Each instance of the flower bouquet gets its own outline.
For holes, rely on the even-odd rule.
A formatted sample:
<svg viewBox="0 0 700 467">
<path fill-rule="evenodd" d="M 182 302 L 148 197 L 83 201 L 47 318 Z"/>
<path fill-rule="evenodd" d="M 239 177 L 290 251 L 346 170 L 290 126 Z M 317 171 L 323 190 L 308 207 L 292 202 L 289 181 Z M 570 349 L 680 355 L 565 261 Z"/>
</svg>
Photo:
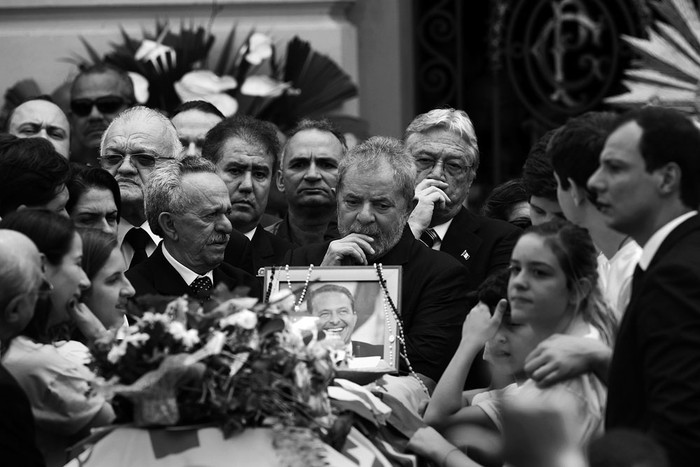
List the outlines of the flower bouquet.
<svg viewBox="0 0 700 467">
<path fill-rule="evenodd" d="M 102 56 L 82 37 L 89 58 L 75 57 L 71 59 L 81 67 L 99 63 L 108 63 L 136 75 L 137 101 L 170 114 L 183 101 L 199 99 L 211 102 L 227 116 L 240 113 L 268 120 L 285 129 L 303 117 L 321 115 L 357 95 L 357 89 L 350 78 L 333 60 L 313 50 L 308 42 L 295 37 L 286 46 L 286 54 L 280 59 L 273 38 L 253 30 L 237 45 L 235 24 L 226 38 L 216 64 L 210 65 L 210 53 L 215 40 L 208 27 L 182 23 L 176 32 L 167 21 L 156 21 L 154 33 L 144 31 L 141 39 L 132 37 L 121 28 L 122 43 L 112 43 L 112 50 Z"/>
<path fill-rule="evenodd" d="M 272 298 L 268 304 L 257 304 L 256 299 L 233 297 L 220 289 L 214 295 L 218 305 L 204 309 L 197 300 L 184 297 L 173 299 L 155 296 L 142 297 L 132 304 L 130 311 L 135 317 L 135 323 L 122 331 L 109 334 L 94 344 L 92 365 L 99 378 L 95 389 L 109 397 L 121 394 L 134 404 L 134 423 L 140 426 L 168 426 L 180 424 L 213 423 L 221 427 L 226 436 L 250 427 L 267 426 L 307 428 L 321 435 L 329 428 L 331 411 L 326 389 L 334 377 L 334 368 L 329 351 L 313 337 L 313 333 L 304 333 L 293 327 L 287 317 L 285 302 L 288 292 Z"/>
</svg>

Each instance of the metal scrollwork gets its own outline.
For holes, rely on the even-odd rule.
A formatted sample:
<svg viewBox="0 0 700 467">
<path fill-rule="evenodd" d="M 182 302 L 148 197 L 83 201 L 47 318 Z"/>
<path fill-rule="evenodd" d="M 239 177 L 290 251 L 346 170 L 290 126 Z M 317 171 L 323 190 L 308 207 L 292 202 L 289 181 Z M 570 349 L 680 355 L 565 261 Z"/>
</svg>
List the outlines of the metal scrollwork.
<svg viewBox="0 0 700 467">
<path fill-rule="evenodd" d="M 504 59 L 510 80 L 519 98 L 538 120 L 551 125 L 559 124 L 569 116 L 577 115 L 598 105 L 618 80 L 624 66 L 624 56 L 619 37 L 621 33 L 631 33 L 638 28 L 638 20 L 624 1 L 596 0 L 522 0 L 513 3 L 505 37 Z"/>
</svg>

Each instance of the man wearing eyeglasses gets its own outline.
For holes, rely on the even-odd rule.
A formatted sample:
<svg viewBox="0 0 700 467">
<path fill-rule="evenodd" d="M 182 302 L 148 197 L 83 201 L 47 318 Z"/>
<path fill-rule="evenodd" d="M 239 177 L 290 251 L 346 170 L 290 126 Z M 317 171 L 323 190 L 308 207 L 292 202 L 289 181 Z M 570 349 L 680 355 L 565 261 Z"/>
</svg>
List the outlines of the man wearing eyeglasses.
<svg viewBox="0 0 700 467">
<path fill-rule="evenodd" d="M 121 217 L 118 229 L 118 238 L 126 264 L 134 266 L 144 260 L 153 253 L 160 239 L 152 233 L 147 223 L 144 208 L 144 187 L 149 176 L 154 169 L 180 156 L 182 149 L 175 127 L 165 116 L 154 110 L 141 106 L 137 106 L 126 110 L 113 120 L 105 132 L 100 149 L 100 165 L 115 177 L 119 185 L 121 198 Z"/>
<path fill-rule="evenodd" d="M 102 64 L 91 67 L 81 72 L 74 81 L 71 89 L 70 116 L 72 130 L 71 151 L 71 161 L 97 166 L 101 138 L 104 132 L 117 115 L 120 112 L 131 106 L 135 101 L 133 85 L 127 73 L 111 66 Z"/>
<path fill-rule="evenodd" d="M 508 266 L 512 249 L 519 235 L 520 229 L 507 222 L 488 218 L 474 214 L 464 206 L 479 165 L 479 153 L 474 126 L 465 111 L 452 109 L 436 109 L 418 116 L 409 124 L 404 136 L 407 149 L 414 160 L 418 174 L 414 201 L 418 201 L 409 219 L 409 225 L 415 237 L 421 240 L 433 249 L 443 251 L 457 258 L 469 270 L 467 290 L 473 291 L 491 274 Z"/>
</svg>

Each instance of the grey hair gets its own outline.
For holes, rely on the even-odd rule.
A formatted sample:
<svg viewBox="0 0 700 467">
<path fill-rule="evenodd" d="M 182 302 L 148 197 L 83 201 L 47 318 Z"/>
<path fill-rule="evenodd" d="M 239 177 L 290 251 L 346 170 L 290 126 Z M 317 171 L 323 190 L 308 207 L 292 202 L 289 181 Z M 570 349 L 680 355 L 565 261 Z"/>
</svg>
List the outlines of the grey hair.
<svg viewBox="0 0 700 467">
<path fill-rule="evenodd" d="M 472 121 L 465 111 L 448 108 L 434 109 L 426 113 L 418 115 L 408 126 L 404 134 L 404 141 L 406 141 L 410 135 L 417 133 L 425 133 L 433 129 L 444 129 L 453 133 L 461 138 L 467 145 L 471 152 L 467 154 L 474 175 L 479 165 L 479 151 L 477 139 Z"/>
<path fill-rule="evenodd" d="M 170 153 L 164 154 L 158 154 L 159 157 L 168 158 L 181 158 L 183 154 L 183 146 L 179 139 L 176 128 L 168 118 L 158 111 L 144 106 L 136 106 L 124 110 L 112 121 L 107 129 L 102 136 L 100 146 L 100 155 L 104 155 L 106 138 L 112 128 L 121 125 L 125 125 L 134 121 L 138 121 L 142 123 L 151 120 L 155 120 L 160 126 L 164 133 L 165 141 L 169 142 L 170 149 Z"/>
<path fill-rule="evenodd" d="M 4 310 L 10 300 L 17 295 L 30 291 L 38 285 L 32 282 L 32 258 L 27 253 L 26 248 L 21 248 L 22 246 L 30 248 L 34 250 L 34 254 L 39 255 L 38 249 L 29 237 L 18 231 L 4 228 L 0 230 L 0 310 Z"/>
<path fill-rule="evenodd" d="M 339 193 L 343 186 L 348 170 L 352 167 L 365 172 L 372 172 L 385 161 L 393 171 L 393 178 L 406 202 L 409 210 L 411 208 L 415 192 L 416 170 L 413 159 L 407 152 L 401 140 L 389 137 L 375 136 L 349 150 L 339 164 L 337 189 Z"/>
<path fill-rule="evenodd" d="M 213 173 L 218 175 L 217 168 L 212 162 L 197 156 L 189 156 L 180 160 L 160 166 L 151 173 L 145 188 L 145 210 L 147 219 L 152 232 L 161 237 L 165 237 L 158 221 L 160 214 L 164 212 L 176 213 L 180 214 L 186 211 L 190 202 L 182 188 L 182 179 L 186 174 L 195 173 Z"/>
</svg>

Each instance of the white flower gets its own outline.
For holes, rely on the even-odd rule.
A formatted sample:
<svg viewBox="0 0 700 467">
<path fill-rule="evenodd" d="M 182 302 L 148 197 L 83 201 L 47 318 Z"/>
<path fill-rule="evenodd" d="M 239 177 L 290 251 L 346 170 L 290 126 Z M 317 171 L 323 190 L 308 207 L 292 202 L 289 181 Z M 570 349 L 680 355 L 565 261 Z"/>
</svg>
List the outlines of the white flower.
<svg viewBox="0 0 700 467">
<path fill-rule="evenodd" d="M 184 297 L 178 297 L 178 298 L 168 303 L 165 310 L 164 315 L 169 317 L 174 320 L 182 322 L 186 321 L 186 315 L 188 311 L 188 300 Z"/>
<path fill-rule="evenodd" d="M 172 336 L 181 341 L 184 346 L 188 348 L 193 346 L 199 342 L 199 338 L 198 333 L 195 329 L 187 329 L 183 323 L 176 321 L 169 324 L 168 331 Z"/>
<path fill-rule="evenodd" d="M 123 343 L 124 345 L 131 344 L 136 347 L 140 347 L 142 344 L 150 339 L 150 335 L 146 333 L 136 333 L 132 334 L 129 334 L 124 337 Z"/>
<path fill-rule="evenodd" d="M 194 100 L 203 100 L 211 103 L 221 111 L 224 115 L 229 116 L 236 113 L 238 106 L 236 100 L 225 92 L 226 91 L 235 89 L 238 85 L 235 79 L 230 76 L 224 76 L 220 77 L 211 71 L 207 70 L 196 70 L 187 73 L 178 81 L 174 84 L 175 91 L 182 102 Z"/>
<path fill-rule="evenodd" d="M 264 59 L 269 59 L 272 55 L 273 50 L 272 47 L 272 38 L 262 33 L 253 33 L 250 37 L 246 46 L 247 52 L 245 56 L 246 61 L 253 65 L 260 65 Z"/>
<path fill-rule="evenodd" d="M 175 53 L 174 49 L 161 43 L 148 39 L 144 39 L 135 54 L 134 59 L 141 61 L 152 61 L 169 53 Z"/>
<path fill-rule="evenodd" d="M 278 81 L 266 75 L 253 75 L 246 78 L 246 79 L 241 87 L 241 93 L 250 96 L 273 97 L 278 97 L 285 93 L 285 91 L 291 88 L 291 83 Z"/>
<path fill-rule="evenodd" d="M 142 315 L 141 320 L 147 323 L 153 323 L 157 322 L 166 323 L 166 324 L 170 321 L 167 316 L 160 313 L 146 312 Z"/>
<path fill-rule="evenodd" d="M 123 355 L 124 356 L 126 352 L 126 342 L 124 341 L 118 345 L 111 348 L 107 356 L 107 360 L 115 365 Z"/>
<path fill-rule="evenodd" d="M 246 329 L 250 330 L 255 328 L 257 324 L 257 314 L 249 310 L 241 310 L 226 317 L 219 321 L 221 327 L 233 326 L 237 326 Z"/>
<path fill-rule="evenodd" d="M 132 82 L 135 96 L 137 103 L 144 104 L 148 101 L 149 97 L 149 82 L 145 77 L 138 73 L 129 71 L 128 74 Z"/>
</svg>

